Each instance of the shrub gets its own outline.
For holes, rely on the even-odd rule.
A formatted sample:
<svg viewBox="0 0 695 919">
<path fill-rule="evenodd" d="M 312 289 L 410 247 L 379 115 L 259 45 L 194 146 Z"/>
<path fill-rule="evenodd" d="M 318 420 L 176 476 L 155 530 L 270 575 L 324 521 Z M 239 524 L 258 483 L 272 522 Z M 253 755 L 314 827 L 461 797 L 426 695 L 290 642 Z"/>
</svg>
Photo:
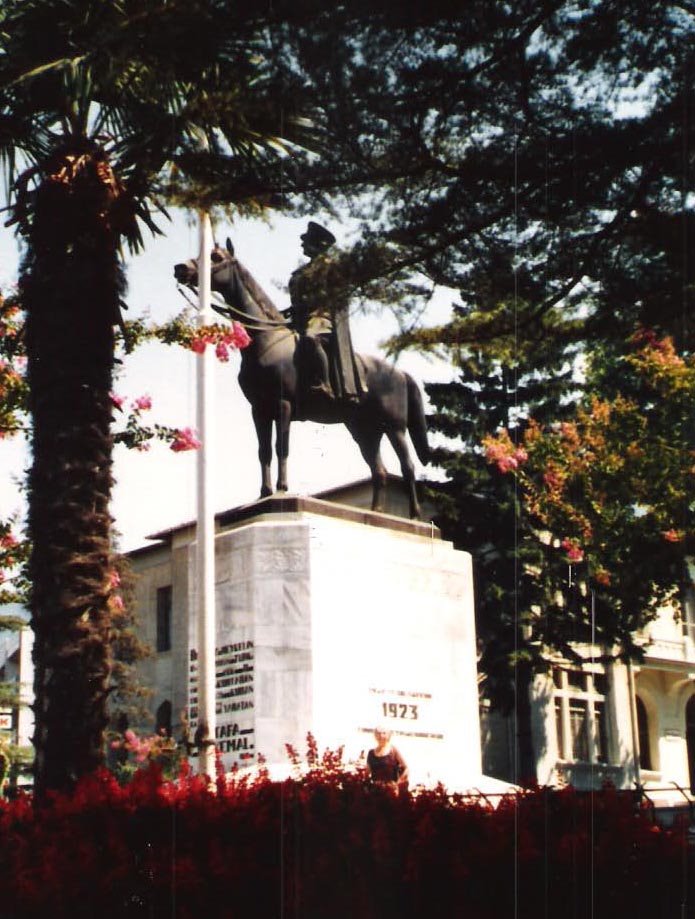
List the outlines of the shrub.
<svg viewBox="0 0 695 919">
<path fill-rule="evenodd" d="M 192 774 L 185 763 L 176 781 L 166 780 L 156 763 L 138 771 L 126 787 L 105 770 L 83 780 L 72 795 L 56 795 L 39 808 L 26 796 L 0 804 L 0 915 L 2 919 L 148 917 L 246 917 L 296 917 L 300 919 L 411 919 L 464 916 L 468 919 L 555 916 L 613 918 L 618 915 L 695 916 L 688 881 L 689 854 L 685 826 L 663 828 L 653 825 L 646 812 L 636 808 L 632 794 L 608 788 L 592 795 L 540 789 L 503 799 L 497 808 L 437 789 L 397 794 L 368 782 L 363 773 L 338 769 L 334 758 L 315 759 L 304 776 L 275 783 L 261 770 L 254 778 L 218 775 L 216 783 Z"/>
</svg>

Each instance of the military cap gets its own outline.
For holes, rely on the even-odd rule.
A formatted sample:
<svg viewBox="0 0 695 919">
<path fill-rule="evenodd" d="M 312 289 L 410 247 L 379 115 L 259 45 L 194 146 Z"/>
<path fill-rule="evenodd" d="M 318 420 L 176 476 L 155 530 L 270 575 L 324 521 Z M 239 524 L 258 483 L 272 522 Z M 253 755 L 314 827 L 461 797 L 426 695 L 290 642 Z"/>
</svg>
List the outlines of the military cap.
<svg viewBox="0 0 695 919">
<path fill-rule="evenodd" d="M 336 241 L 335 236 L 328 230 L 314 221 L 309 221 L 306 233 L 306 238 L 323 246 L 327 247 L 333 245 Z"/>
</svg>

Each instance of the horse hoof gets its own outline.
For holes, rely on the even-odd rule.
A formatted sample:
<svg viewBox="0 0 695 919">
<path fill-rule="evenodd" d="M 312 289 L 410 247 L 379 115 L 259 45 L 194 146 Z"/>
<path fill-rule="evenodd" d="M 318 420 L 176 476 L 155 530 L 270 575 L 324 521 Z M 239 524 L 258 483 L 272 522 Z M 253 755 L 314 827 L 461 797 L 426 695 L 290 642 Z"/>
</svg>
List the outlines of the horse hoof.
<svg viewBox="0 0 695 919">
<path fill-rule="evenodd" d="M 270 496 L 273 494 L 272 489 L 263 487 L 265 488 L 261 488 L 260 497 L 262 499 Z"/>
</svg>

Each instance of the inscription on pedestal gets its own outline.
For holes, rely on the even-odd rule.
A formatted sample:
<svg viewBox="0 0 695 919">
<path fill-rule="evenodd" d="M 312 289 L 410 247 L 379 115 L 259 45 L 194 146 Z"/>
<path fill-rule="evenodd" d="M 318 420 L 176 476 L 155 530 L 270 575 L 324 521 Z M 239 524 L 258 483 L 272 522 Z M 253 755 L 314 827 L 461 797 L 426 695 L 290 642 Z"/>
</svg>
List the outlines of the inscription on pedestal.
<svg viewBox="0 0 695 919">
<path fill-rule="evenodd" d="M 253 719 L 254 695 L 255 651 L 253 642 L 249 640 L 240 640 L 217 647 L 215 657 L 216 689 L 216 725 L 215 736 L 217 748 L 222 755 L 227 769 L 235 764 L 243 765 L 254 759 L 255 753 L 254 723 Z M 196 730 L 198 715 L 198 657 L 196 649 L 191 649 L 189 665 L 189 719 L 192 732 Z"/>
<path fill-rule="evenodd" d="M 367 709 L 367 725 L 359 729 L 363 732 L 372 732 L 375 726 L 380 725 L 386 726 L 395 733 L 416 738 L 443 739 L 443 733 L 438 728 L 437 707 L 432 693 L 428 692 L 389 688 L 370 688 Z"/>
</svg>

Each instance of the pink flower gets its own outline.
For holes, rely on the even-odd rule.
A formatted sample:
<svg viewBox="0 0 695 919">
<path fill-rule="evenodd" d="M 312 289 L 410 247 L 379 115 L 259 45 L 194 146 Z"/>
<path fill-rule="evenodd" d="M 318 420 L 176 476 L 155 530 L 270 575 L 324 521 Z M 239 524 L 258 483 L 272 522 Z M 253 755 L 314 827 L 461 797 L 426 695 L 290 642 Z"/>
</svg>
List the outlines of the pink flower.
<svg viewBox="0 0 695 919">
<path fill-rule="evenodd" d="M 152 398 L 146 394 L 139 397 L 135 400 L 133 404 L 134 408 L 138 411 L 143 411 L 148 410 L 152 408 Z"/>
<path fill-rule="evenodd" d="M 121 596 L 117 594 L 113 594 L 109 599 L 109 605 L 113 613 L 119 614 L 123 612 L 125 608 L 124 602 Z"/>
<path fill-rule="evenodd" d="M 216 346 L 215 351 L 216 357 L 221 361 L 226 363 L 229 359 L 229 351 L 227 346 L 224 342 L 220 342 Z"/>
<path fill-rule="evenodd" d="M 237 322 L 233 322 L 232 343 L 240 350 L 248 346 L 251 342 L 251 338 L 244 326 Z"/>
<path fill-rule="evenodd" d="M 572 563 L 580 563 L 584 558 L 584 553 L 576 542 L 568 538 L 564 538 L 561 543 L 562 548 L 566 551 L 568 561 Z"/>
<path fill-rule="evenodd" d="M 524 448 L 520 447 L 514 451 L 514 457 L 518 464 L 522 464 L 528 460 L 528 453 Z"/>
<path fill-rule="evenodd" d="M 197 437 L 194 431 L 189 427 L 176 431 L 175 436 L 169 448 L 175 452 L 180 452 L 197 449 L 201 447 L 202 443 Z"/>
<path fill-rule="evenodd" d="M 678 542 L 682 541 L 684 535 L 681 530 L 680 532 L 672 528 L 666 531 L 661 531 L 661 535 L 666 541 L 673 542 Z"/>
<path fill-rule="evenodd" d="M 206 345 L 205 339 L 200 337 L 196 337 L 191 340 L 189 347 L 192 351 L 198 354 L 204 353 Z"/>
<path fill-rule="evenodd" d="M 0 537 L 0 548 L 13 548 L 18 545 L 18 541 L 12 533 L 8 533 Z"/>
<path fill-rule="evenodd" d="M 644 344 L 653 346 L 657 344 L 659 340 L 654 330 L 642 327 L 637 330 L 629 340 L 636 345 Z"/>
<path fill-rule="evenodd" d="M 543 479 L 545 484 L 551 489 L 557 488 L 561 483 L 559 476 L 553 471 L 547 471 L 543 473 Z"/>
<path fill-rule="evenodd" d="M 123 405 L 125 401 L 124 397 L 111 392 L 110 395 L 110 399 L 114 407 L 120 410 L 122 410 Z"/>
<path fill-rule="evenodd" d="M 516 469 L 528 459 L 528 452 L 522 447 L 515 447 L 507 431 L 503 431 L 498 437 L 487 437 L 483 441 L 488 462 L 494 463 L 500 472 L 506 473 Z"/>
<path fill-rule="evenodd" d="M 486 457 L 489 462 L 495 463 L 500 471 L 505 472 L 512 468 L 515 468 L 516 464 L 508 462 L 511 458 L 508 451 L 506 442 L 505 444 L 490 440 L 486 445 Z"/>
<path fill-rule="evenodd" d="M 500 472 L 506 473 L 514 469 L 518 468 L 518 462 L 514 456 L 500 456 L 496 462 L 497 467 Z"/>
<path fill-rule="evenodd" d="M 120 586 L 121 582 L 120 573 L 115 569 L 110 572 L 109 577 L 109 581 L 110 587 L 114 589 Z"/>
</svg>

